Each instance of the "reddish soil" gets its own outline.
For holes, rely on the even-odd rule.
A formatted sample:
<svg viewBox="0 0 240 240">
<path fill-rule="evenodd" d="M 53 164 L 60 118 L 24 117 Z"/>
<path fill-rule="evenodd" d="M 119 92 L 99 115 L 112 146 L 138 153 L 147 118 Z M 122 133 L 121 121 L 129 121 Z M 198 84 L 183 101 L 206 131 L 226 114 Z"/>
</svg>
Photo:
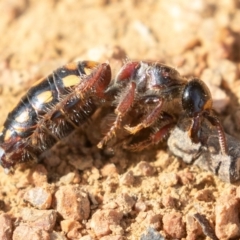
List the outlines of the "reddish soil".
<svg viewBox="0 0 240 240">
<path fill-rule="evenodd" d="M 0 239 L 79 239 L 83 240 L 98 239 L 106 240 L 135 239 L 160 239 L 160 235 L 166 239 L 240 239 L 240 221 L 239 217 L 240 191 L 239 183 L 224 183 L 211 173 L 192 165 L 188 165 L 171 154 L 164 143 L 156 148 L 138 153 L 130 153 L 120 148 L 116 150 L 114 156 L 102 152 L 94 145 L 101 134 L 98 126 L 89 125 L 84 131 L 80 129 L 59 143 L 44 155 L 42 162 L 18 166 L 13 173 L 7 175 L 0 167 Z M 181 0 L 163 1 L 111 0 L 64 0 L 60 1 L 48 0 L 37 1 L 31 0 L 0 1 L 1 20 L 0 25 L 0 125 L 4 123 L 8 114 L 34 82 L 50 73 L 59 66 L 75 60 L 93 60 L 101 62 L 110 62 L 114 75 L 127 59 L 160 61 L 177 69 L 181 75 L 188 77 L 196 76 L 205 81 L 210 87 L 216 109 L 226 132 L 240 140 L 240 113 L 239 109 L 240 93 L 240 5 L 237 0 L 198 0 L 193 2 Z M 196 213 L 204 216 L 208 224 L 203 224 Z"/>
</svg>

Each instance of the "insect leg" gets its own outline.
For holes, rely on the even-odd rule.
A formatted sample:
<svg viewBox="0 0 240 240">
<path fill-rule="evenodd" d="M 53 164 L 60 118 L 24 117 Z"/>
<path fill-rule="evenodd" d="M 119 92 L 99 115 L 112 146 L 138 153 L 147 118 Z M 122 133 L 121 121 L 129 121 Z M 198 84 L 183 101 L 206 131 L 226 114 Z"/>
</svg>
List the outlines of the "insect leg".
<svg viewBox="0 0 240 240">
<path fill-rule="evenodd" d="M 167 121 L 164 125 L 160 127 L 153 133 L 144 141 L 134 144 L 133 144 L 126 148 L 132 151 L 140 151 L 152 145 L 156 145 L 164 139 L 169 133 L 174 126 L 175 125 L 175 121 L 173 117 L 170 115 L 167 114 L 162 117 L 162 121 L 168 120 Z"/>
<path fill-rule="evenodd" d="M 199 143 L 200 141 L 200 129 L 202 122 L 202 116 L 200 115 L 196 115 L 198 116 L 193 117 L 191 126 L 190 127 L 189 132 L 189 136 L 192 140 L 195 143 Z"/>
<path fill-rule="evenodd" d="M 222 126 L 218 118 L 214 116 L 207 115 L 206 117 L 212 125 L 216 127 L 217 128 L 219 143 L 221 150 L 222 154 L 225 155 L 229 152 L 228 151 L 226 139 L 224 131 Z"/>
<path fill-rule="evenodd" d="M 147 115 L 145 117 L 142 121 L 142 122 L 137 125 L 133 127 L 131 127 L 128 125 L 127 124 L 124 128 L 130 133 L 134 135 L 135 134 L 139 131 L 144 128 L 146 128 L 152 125 L 159 117 L 161 113 L 162 109 L 163 102 L 160 98 L 159 101 L 159 102 L 153 110 Z"/>
<path fill-rule="evenodd" d="M 109 84 L 111 80 L 111 70 L 109 64 L 105 63 L 98 66 L 95 71 L 94 71 L 84 79 L 84 81 L 76 87 L 76 91 L 78 92 L 82 99 L 84 99 L 86 94 L 90 92 L 94 89 L 96 96 L 100 97 L 104 97 L 104 92 Z"/>
<path fill-rule="evenodd" d="M 115 108 L 115 113 L 117 116 L 112 126 L 108 132 L 103 139 L 99 142 L 97 146 L 98 148 L 102 148 L 104 144 L 112 138 L 115 134 L 116 129 L 118 129 L 121 125 L 121 123 L 122 119 L 131 108 L 135 99 L 135 95 L 136 83 L 134 82 L 130 82 L 127 88 L 127 90 L 121 97 L 120 101 L 117 106 L 116 110 Z"/>
</svg>

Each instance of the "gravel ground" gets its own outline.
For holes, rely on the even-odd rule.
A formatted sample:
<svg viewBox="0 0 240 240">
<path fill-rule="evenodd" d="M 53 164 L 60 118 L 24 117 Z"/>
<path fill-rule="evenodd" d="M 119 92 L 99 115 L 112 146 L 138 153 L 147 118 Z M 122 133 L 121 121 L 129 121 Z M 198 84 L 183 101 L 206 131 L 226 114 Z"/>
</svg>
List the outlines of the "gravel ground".
<svg viewBox="0 0 240 240">
<path fill-rule="evenodd" d="M 240 235 L 239 207 L 240 203 L 240 188 L 238 182 L 232 183 L 224 182 L 210 172 L 201 169 L 195 165 L 187 164 L 169 152 L 166 143 L 139 153 L 132 153 L 117 147 L 114 155 L 100 150 L 95 145 L 101 135 L 100 124 L 90 124 L 86 128 L 77 130 L 43 155 L 40 163 L 19 165 L 12 174 L 6 174 L 0 168 L 0 239 L 48 240 L 73 239 L 89 240 L 156 239 L 239 239 Z M 45 76 L 61 65 L 76 60 L 92 60 L 110 63 L 114 74 L 127 59 L 160 61 L 174 67 L 184 76 L 189 77 L 196 76 L 205 81 L 211 90 L 215 108 L 226 132 L 236 138 L 240 139 L 240 13 L 240 3 L 236 0 L 197 0 L 192 2 L 185 0 L 158 1 L 116 0 L 64 0 L 60 1 L 46 0 L 2 0 L 0 4 L 1 19 L 0 24 L 0 110 L 0 125 L 4 122 L 8 113 L 16 104 L 29 87 L 38 79 Z M 103 126 L 105 121 L 93 117 L 92 122 L 100 121 Z"/>
</svg>

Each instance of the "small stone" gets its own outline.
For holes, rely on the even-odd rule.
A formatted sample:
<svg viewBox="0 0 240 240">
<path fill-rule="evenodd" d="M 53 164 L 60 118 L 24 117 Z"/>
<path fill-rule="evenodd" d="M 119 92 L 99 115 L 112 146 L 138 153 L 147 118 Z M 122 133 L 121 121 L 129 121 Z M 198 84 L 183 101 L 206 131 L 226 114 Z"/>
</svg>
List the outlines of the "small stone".
<svg viewBox="0 0 240 240">
<path fill-rule="evenodd" d="M 136 169 L 137 167 L 137 171 L 138 171 L 140 176 L 151 176 L 153 175 L 155 171 L 154 166 L 153 168 L 149 162 L 142 161 L 137 165 Z"/>
<path fill-rule="evenodd" d="M 147 212 L 139 212 L 139 213 L 136 218 L 136 222 L 141 223 L 145 220 L 147 216 Z"/>
<path fill-rule="evenodd" d="M 15 182 L 15 187 L 18 189 L 24 189 L 28 187 L 30 183 L 31 184 L 32 184 L 32 180 L 31 179 L 29 176 L 30 171 L 28 170 L 22 172 L 21 170 L 17 168 L 15 172 L 13 177 Z M 22 174 L 19 173 L 21 172 Z M 17 175 L 17 179 L 16 177 Z"/>
<path fill-rule="evenodd" d="M 120 224 L 120 220 L 122 219 L 123 215 L 120 211 L 116 210 L 111 210 L 105 209 L 107 210 L 97 210 L 93 215 L 90 224 L 90 226 L 98 237 L 106 236 L 107 235 L 111 234 L 114 227 Z"/>
<path fill-rule="evenodd" d="M 172 172 L 173 173 L 164 173 L 160 175 L 159 180 L 160 184 L 165 187 L 171 187 L 177 185 L 179 181 L 178 175 L 177 174 Z"/>
<path fill-rule="evenodd" d="M 148 208 L 147 204 L 141 200 L 140 200 L 138 201 L 137 201 L 134 207 L 134 209 L 138 212 L 145 212 Z"/>
<path fill-rule="evenodd" d="M 28 190 L 24 195 L 24 200 L 28 202 L 35 207 L 39 209 L 46 209 L 50 208 L 52 201 L 52 195 L 50 191 L 46 189 L 40 187 L 36 187 Z"/>
<path fill-rule="evenodd" d="M 177 174 L 177 175 L 179 178 L 180 182 L 184 185 L 189 184 L 195 181 L 195 179 L 194 174 L 188 171 L 188 170 L 186 171 L 182 170 L 184 171 L 179 171 Z"/>
<path fill-rule="evenodd" d="M 168 167 L 171 163 L 173 161 L 172 158 L 170 158 L 168 153 L 165 151 L 161 151 L 163 150 L 159 151 L 158 152 L 156 157 L 156 161 L 154 162 L 154 166 L 160 168 L 164 169 Z"/>
<path fill-rule="evenodd" d="M 120 235 L 112 235 L 110 236 L 105 236 L 100 238 L 100 240 L 123 240 L 124 238 Z"/>
<path fill-rule="evenodd" d="M 55 194 L 55 208 L 64 219 L 83 220 L 84 220 L 88 219 L 90 212 L 90 203 L 86 192 L 85 192 L 78 187 L 76 186 L 61 186 L 57 192 Z"/>
<path fill-rule="evenodd" d="M 32 170 L 31 178 L 31 182 L 36 186 L 42 186 L 43 184 L 48 182 L 47 177 L 47 171 L 45 167 L 41 164 L 39 164 L 35 166 Z"/>
<path fill-rule="evenodd" d="M 125 193 L 121 194 L 121 195 L 117 197 L 116 202 L 118 204 L 119 208 L 119 210 L 121 210 L 124 215 L 125 215 L 131 212 L 132 211 L 132 207 L 133 207 L 136 201 L 133 197 L 126 193 Z"/>
<path fill-rule="evenodd" d="M 65 184 L 63 185 L 67 185 L 73 183 L 75 179 L 75 183 L 79 183 L 80 181 L 80 177 L 77 171 L 73 171 L 75 172 L 70 172 L 60 178 L 60 183 Z M 76 178 L 78 178 L 77 182 L 76 179 Z"/>
<path fill-rule="evenodd" d="M 160 230 L 162 226 L 161 219 L 162 221 L 162 215 L 154 212 L 155 211 L 150 210 L 146 212 L 144 212 L 144 218 L 141 222 L 143 221 L 145 226 L 148 227 L 150 226 L 151 227 L 157 230 Z M 139 214 L 141 215 L 141 211 Z M 139 222 L 138 219 L 137 221 Z"/>
<path fill-rule="evenodd" d="M 110 163 L 105 165 L 104 165 L 102 169 L 101 168 L 101 173 L 103 177 L 105 177 L 118 173 L 118 171 L 115 165 L 116 164 Z"/>
<path fill-rule="evenodd" d="M 33 226 L 34 227 L 38 227 L 46 231 L 52 231 L 55 225 L 57 215 L 55 210 L 40 210 L 27 208 L 23 208 L 21 212 L 21 217 L 23 221 L 29 223 L 29 225 Z"/>
<path fill-rule="evenodd" d="M 197 221 L 195 220 L 193 216 L 189 215 L 186 218 L 187 237 L 187 240 L 194 240 L 199 238 L 197 237 L 200 237 L 203 233 L 201 227 Z"/>
<path fill-rule="evenodd" d="M 103 209 L 117 209 L 118 207 L 118 203 L 117 205 L 116 201 L 112 200 L 109 201 L 109 194 L 107 197 L 108 202 L 107 203 L 103 205 Z"/>
<path fill-rule="evenodd" d="M 67 239 L 63 234 L 63 233 L 52 231 L 54 232 L 52 232 L 48 235 L 50 235 L 50 240 L 67 240 Z"/>
<path fill-rule="evenodd" d="M 133 185 L 134 181 L 135 180 L 134 175 L 132 170 L 131 170 L 127 172 L 120 177 L 120 183 L 124 185 L 129 186 Z"/>
<path fill-rule="evenodd" d="M 119 185 L 119 177 L 116 173 L 116 175 L 109 176 L 106 178 L 104 190 L 105 190 L 105 192 L 104 196 L 108 194 L 109 193 L 114 192 Z"/>
<path fill-rule="evenodd" d="M 200 201 L 202 201 L 209 202 L 214 200 L 214 197 L 211 189 L 203 189 L 198 191 L 197 191 L 194 196 L 195 198 L 196 199 Z"/>
<path fill-rule="evenodd" d="M 162 202 L 162 203 L 165 208 L 177 208 L 177 199 L 176 199 L 173 197 L 169 195 L 165 195 L 164 197 L 163 195 Z"/>
<path fill-rule="evenodd" d="M 50 237 L 48 232 L 42 229 L 35 227 L 33 227 L 25 225 L 21 225 L 15 228 L 17 229 L 14 230 L 12 239 L 15 240 L 35 240 L 50 240 Z"/>
<path fill-rule="evenodd" d="M 1 214 L 0 217 L 0 239 L 5 240 L 11 240 L 12 238 L 13 225 L 12 222 L 11 218 L 6 214 Z"/>
<path fill-rule="evenodd" d="M 82 228 L 82 226 L 78 221 L 70 220 L 64 220 L 60 222 L 62 231 L 66 233 L 68 238 L 73 239 L 75 238 L 78 239 L 83 236 L 81 234 L 78 230 Z"/>
<path fill-rule="evenodd" d="M 165 240 L 165 238 L 158 232 L 153 228 L 149 227 L 146 232 L 147 233 L 145 233 L 141 236 L 140 240 Z"/>
<path fill-rule="evenodd" d="M 225 239 L 236 238 L 240 236 L 240 231 L 239 212 L 235 210 L 240 208 L 239 207 L 239 199 L 235 196 L 234 192 L 229 192 L 231 193 L 223 193 L 221 197 L 217 200 L 215 208 L 216 221 L 216 225 L 215 228 L 216 234 L 219 239 Z"/>
<path fill-rule="evenodd" d="M 186 228 L 182 218 L 182 214 L 178 212 L 174 212 L 172 213 L 168 213 L 164 215 L 162 220 L 163 222 L 163 228 L 166 233 L 167 233 L 169 237 L 174 238 L 182 238 L 186 237 Z"/>
<path fill-rule="evenodd" d="M 200 225 L 205 236 L 209 237 L 211 239 L 216 240 L 218 239 L 215 233 L 215 230 L 213 224 L 207 219 L 206 215 L 201 214 L 199 213 L 195 213 L 193 216 L 195 219 L 199 224 Z"/>
</svg>

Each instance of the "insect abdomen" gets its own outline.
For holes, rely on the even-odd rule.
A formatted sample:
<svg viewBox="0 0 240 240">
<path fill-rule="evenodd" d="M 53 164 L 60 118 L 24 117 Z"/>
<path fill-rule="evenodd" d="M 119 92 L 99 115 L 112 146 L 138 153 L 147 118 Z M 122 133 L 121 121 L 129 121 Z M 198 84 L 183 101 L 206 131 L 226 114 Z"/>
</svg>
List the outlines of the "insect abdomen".
<svg viewBox="0 0 240 240">
<path fill-rule="evenodd" d="M 107 87 L 111 79 L 110 68 L 108 64 L 99 64 L 95 62 L 85 61 L 86 62 L 72 63 L 64 66 L 58 69 L 42 81 L 31 88 L 9 115 L 3 126 L 3 130 L 0 136 L 0 157 L 1 163 L 4 167 L 8 168 L 14 165 L 18 162 L 25 161 L 32 159 L 37 159 L 39 154 L 53 146 L 57 141 L 71 132 L 77 127 L 81 126 L 94 112 L 97 106 L 97 101 L 93 94 L 95 82 L 91 79 L 104 79 L 104 87 Z M 81 90 L 89 82 L 93 83 L 87 89 Z M 100 74 L 96 78 L 94 74 Z"/>
</svg>

